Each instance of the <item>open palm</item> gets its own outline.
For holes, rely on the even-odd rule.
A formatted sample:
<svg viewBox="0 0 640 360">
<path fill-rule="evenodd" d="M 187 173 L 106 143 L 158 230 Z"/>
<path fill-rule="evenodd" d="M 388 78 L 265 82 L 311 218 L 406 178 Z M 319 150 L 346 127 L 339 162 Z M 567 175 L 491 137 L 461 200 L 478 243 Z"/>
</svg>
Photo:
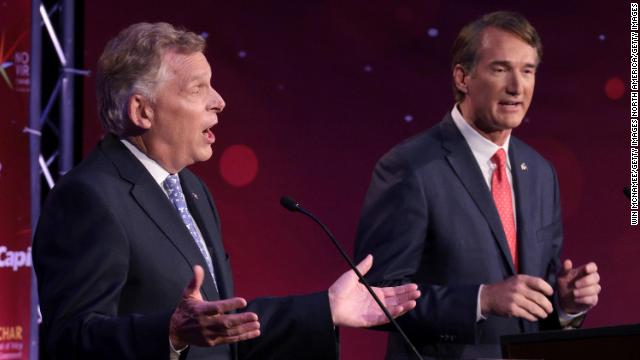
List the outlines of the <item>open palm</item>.
<svg viewBox="0 0 640 360">
<path fill-rule="evenodd" d="M 364 286 L 359 282 L 356 273 L 351 270 L 340 276 L 329 289 L 329 298 L 333 321 L 336 326 L 359 327 L 369 327 L 383 324 L 389 321 L 381 309 Z M 395 287 L 373 287 L 374 291 L 394 318 L 402 315 L 416 306 L 416 299 L 421 295 L 416 284 L 406 284 Z M 369 255 L 356 266 L 362 275 L 366 274 L 373 265 L 373 257 Z"/>
</svg>

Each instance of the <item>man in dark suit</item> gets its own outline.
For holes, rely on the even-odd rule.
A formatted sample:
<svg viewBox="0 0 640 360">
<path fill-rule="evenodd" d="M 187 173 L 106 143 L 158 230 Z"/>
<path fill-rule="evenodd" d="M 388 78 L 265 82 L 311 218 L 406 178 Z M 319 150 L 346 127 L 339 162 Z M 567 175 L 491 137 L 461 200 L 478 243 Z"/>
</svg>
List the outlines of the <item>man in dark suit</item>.
<svg viewBox="0 0 640 360">
<path fill-rule="evenodd" d="M 304 296 L 258 299 L 248 304 L 244 299 L 234 297 L 231 271 L 221 239 L 219 219 L 211 196 L 203 182 L 184 167 L 210 158 L 215 138 L 211 130 L 226 103 L 211 86 L 211 69 L 204 55 L 204 39 L 194 33 L 178 30 L 166 23 L 149 24 L 141 23 L 125 29 L 107 45 L 98 65 L 98 100 L 101 120 L 108 134 L 88 157 L 57 184 L 44 206 L 35 236 L 33 253 L 43 317 L 42 332 L 42 358 L 70 359 L 331 359 L 337 356 L 335 326 L 370 326 L 385 322 L 383 315 L 351 272 L 344 273 L 327 291 Z M 376 290 L 395 317 L 413 308 L 419 293 L 415 284 Z M 358 264 L 363 274 L 371 267 L 372 257 Z"/>
<path fill-rule="evenodd" d="M 596 305 L 600 288 L 596 263 L 591 263 L 575 268 L 569 259 L 560 265 L 562 238 L 560 203 L 556 173 L 551 165 L 531 148 L 511 135 L 512 130 L 519 126 L 530 104 L 534 89 L 536 69 L 541 59 L 542 45 L 534 28 L 519 13 L 495 12 L 484 16 L 463 28 L 453 46 L 452 73 L 456 104 L 443 120 L 432 128 L 394 147 L 376 165 L 362 211 L 356 242 L 356 257 L 361 259 L 371 252 L 376 257 L 376 264 L 367 276 L 374 284 L 397 284 L 410 281 L 418 283 L 423 294 L 415 309 L 399 319 L 423 354 L 439 358 L 500 357 L 499 340 L 501 335 L 536 331 L 540 329 L 577 325 L 587 310 Z M 391 333 L 387 354 L 390 359 L 413 358 L 400 337 Z"/>
</svg>

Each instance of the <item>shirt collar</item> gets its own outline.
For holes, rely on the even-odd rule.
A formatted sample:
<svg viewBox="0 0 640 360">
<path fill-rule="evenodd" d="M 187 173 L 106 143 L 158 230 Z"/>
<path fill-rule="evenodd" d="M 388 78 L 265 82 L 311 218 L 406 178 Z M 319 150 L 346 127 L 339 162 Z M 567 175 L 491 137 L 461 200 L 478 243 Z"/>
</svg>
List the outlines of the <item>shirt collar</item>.
<svg viewBox="0 0 640 360">
<path fill-rule="evenodd" d="M 168 172 L 154 160 L 150 158 L 144 153 L 126 139 L 120 139 L 120 140 L 142 164 L 152 176 L 162 189 L 163 187 L 163 183 L 166 178 L 171 174 Z"/>
<path fill-rule="evenodd" d="M 511 170 L 510 162 L 508 154 L 510 139 L 510 134 L 507 138 L 503 146 L 499 146 L 484 137 L 465 120 L 458 108 L 457 102 L 453 107 L 451 114 L 453 120 L 456 126 L 463 136 L 471 149 L 474 156 L 479 163 L 488 163 L 492 164 L 491 159 L 498 149 L 503 148 L 507 155 L 506 167 Z"/>
</svg>

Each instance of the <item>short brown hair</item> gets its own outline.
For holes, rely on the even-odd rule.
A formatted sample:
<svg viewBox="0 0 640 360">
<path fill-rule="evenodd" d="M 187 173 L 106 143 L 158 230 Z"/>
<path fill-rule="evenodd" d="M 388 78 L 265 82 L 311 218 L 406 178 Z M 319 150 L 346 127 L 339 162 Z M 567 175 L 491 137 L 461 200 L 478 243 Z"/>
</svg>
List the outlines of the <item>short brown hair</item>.
<svg viewBox="0 0 640 360">
<path fill-rule="evenodd" d="M 128 114 L 128 103 L 131 96 L 136 93 L 142 94 L 153 100 L 153 94 L 158 78 L 163 53 L 168 50 L 176 51 L 183 54 L 190 54 L 204 51 L 205 41 L 203 37 L 192 32 L 175 28 L 169 23 L 138 23 L 130 26 L 123 30 L 114 38 L 108 42 L 98 62 L 97 77 L 97 97 L 99 117 L 105 131 L 112 133 L 119 137 L 124 137 L 133 129 Z"/>
<path fill-rule="evenodd" d="M 452 55 L 451 68 L 452 74 L 456 65 L 461 65 L 466 72 L 471 72 L 476 64 L 481 32 L 488 27 L 494 27 L 512 34 L 523 40 L 525 42 L 536 49 L 539 63 L 542 58 L 542 45 L 540 37 L 534 27 L 529 23 L 525 17 L 516 12 L 498 11 L 484 15 L 463 27 L 454 42 L 452 49 Z M 454 80 L 453 85 L 453 90 L 456 101 L 460 101 L 464 98 L 465 94 L 457 89 Z"/>
</svg>

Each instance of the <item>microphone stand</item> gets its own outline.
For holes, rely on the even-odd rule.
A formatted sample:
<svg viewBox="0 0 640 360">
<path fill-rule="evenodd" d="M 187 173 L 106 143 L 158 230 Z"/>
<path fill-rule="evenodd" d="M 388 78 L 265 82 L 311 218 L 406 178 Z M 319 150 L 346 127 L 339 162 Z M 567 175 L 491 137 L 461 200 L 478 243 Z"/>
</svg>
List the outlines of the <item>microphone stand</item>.
<svg viewBox="0 0 640 360">
<path fill-rule="evenodd" d="M 365 287 L 386 316 L 403 338 L 405 342 L 411 349 L 418 359 L 423 360 L 423 358 L 400 326 L 392 316 L 376 294 L 350 258 L 325 224 L 320 221 L 316 216 L 304 208 L 297 202 L 291 198 L 286 196 L 283 196 L 280 201 L 281 205 L 287 209 L 294 212 L 299 212 L 309 217 L 322 228 L 325 233 L 331 240 L 342 256 L 347 262 L 351 268 L 355 273 L 360 281 Z"/>
</svg>

